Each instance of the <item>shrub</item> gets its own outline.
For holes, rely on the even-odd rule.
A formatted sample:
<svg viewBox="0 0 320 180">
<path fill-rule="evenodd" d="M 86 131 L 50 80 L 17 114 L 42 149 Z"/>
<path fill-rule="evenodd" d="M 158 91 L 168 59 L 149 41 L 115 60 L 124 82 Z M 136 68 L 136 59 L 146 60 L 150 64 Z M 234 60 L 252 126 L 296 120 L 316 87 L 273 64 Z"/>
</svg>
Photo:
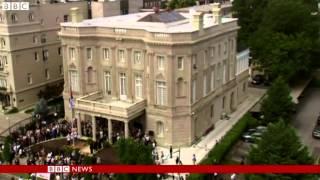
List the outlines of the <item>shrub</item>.
<svg viewBox="0 0 320 180">
<path fill-rule="evenodd" d="M 4 114 L 11 114 L 19 112 L 18 108 L 14 107 L 13 108 L 9 110 Z"/>
<path fill-rule="evenodd" d="M 34 108 L 30 108 L 32 109 L 25 110 L 25 113 L 29 114 L 33 112 L 34 112 Z"/>
<path fill-rule="evenodd" d="M 241 118 L 232 128 L 214 147 L 208 154 L 208 156 L 206 159 L 202 160 L 200 164 L 220 164 L 229 151 L 233 146 L 240 138 L 242 134 L 250 125 L 255 124 L 257 120 L 248 114 L 247 114 Z M 196 179 L 204 179 L 206 175 L 202 174 L 190 174 L 192 175 L 188 177 L 189 180 Z"/>
</svg>

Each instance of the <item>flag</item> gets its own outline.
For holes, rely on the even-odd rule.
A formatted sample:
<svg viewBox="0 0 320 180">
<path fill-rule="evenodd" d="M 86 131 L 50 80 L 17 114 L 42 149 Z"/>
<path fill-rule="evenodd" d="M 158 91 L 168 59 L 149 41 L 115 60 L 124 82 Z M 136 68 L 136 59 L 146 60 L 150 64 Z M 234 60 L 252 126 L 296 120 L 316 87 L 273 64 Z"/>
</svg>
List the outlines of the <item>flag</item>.
<svg viewBox="0 0 320 180">
<path fill-rule="evenodd" d="M 72 89 L 70 85 L 70 94 L 69 105 L 71 109 L 74 109 L 75 104 L 72 92 Z"/>
</svg>

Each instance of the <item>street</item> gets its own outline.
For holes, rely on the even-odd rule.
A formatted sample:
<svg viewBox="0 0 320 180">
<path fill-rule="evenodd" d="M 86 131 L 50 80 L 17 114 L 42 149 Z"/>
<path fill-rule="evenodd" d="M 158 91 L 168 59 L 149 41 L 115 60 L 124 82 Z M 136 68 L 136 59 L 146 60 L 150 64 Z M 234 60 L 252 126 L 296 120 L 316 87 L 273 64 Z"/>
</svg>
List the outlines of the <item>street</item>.
<svg viewBox="0 0 320 180">
<path fill-rule="evenodd" d="M 307 88 L 304 93 L 304 97 L 300 99 L 300 104 L 299 102 L 297 113 L 294 118 L 293 121 L 293 126 L 297 129 L 297 133 L 301 138 L 302 143 L 308 146 L 310 152 L 317 158 L 320 156 L 320 139 L 314 139 L 312 136 L 312 132 L 314 127 L 316 123 L 317 118 L 320 112 L 320 89 L 312 88 Z"/>
</svg>

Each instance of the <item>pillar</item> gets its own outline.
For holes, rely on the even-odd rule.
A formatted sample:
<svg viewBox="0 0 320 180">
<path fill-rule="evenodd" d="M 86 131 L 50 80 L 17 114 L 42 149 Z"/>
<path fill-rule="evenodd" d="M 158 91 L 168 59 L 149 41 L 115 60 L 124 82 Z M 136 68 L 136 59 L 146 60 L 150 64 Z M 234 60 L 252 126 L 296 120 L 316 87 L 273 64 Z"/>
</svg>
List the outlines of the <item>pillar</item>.
<svg viewBox="0 0 320 180">
<path fill-rule="evenodd" d="M 92 116 L 92 137 L 93 141 L 96 141 L 96 117 L 94 116 Z"/>
<path fill-rule="evenodd" d="M 81 115 L 82 114 L 78 113 L 77 123 L 77 127 L 78 135 L 81 136 L 82 136 L 81 125 Z"/>
<path fill-rule="evenodd" d="M 112 120 L 110 119 L 108 119 L 108 139 L 111 144 L 112 141 Z"/>
<path fill-rule="evenodd" d="M 128 122 L 124 122 L 125 138 L 128 138 L 129 136 L 129 131 Z"/>
</svg>

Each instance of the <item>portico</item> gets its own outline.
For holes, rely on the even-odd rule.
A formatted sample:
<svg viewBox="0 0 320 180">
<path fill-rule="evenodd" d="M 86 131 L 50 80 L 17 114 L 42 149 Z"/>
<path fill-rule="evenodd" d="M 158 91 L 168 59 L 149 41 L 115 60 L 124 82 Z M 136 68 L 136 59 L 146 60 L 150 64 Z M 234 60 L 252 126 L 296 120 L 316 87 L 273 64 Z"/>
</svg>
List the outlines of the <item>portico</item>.
<svg viewBox="0 0 320 180">
<path fill-rule="evenodd" d="M 145 100 L 141 100 L 128 102 L 129 101 L 105 99 L 102 92 L 95 92 L 88 95 L 76 99 L 75 108 L 77 123 L 78 135 L 82 136 L 81 120 L 86 120 L 82 117 L 91 117 L 92 129 L 92 140 L 95 141 L 97 140 L 96 133 L 97 135 L 97 129 L 103 127 L 97 127 L 97 118 L 107 120 L 107 126 L 108 138 L 109 142 L 112 142 L 112 138 L 114 131 L 114 124 L 123 124 L 119 127 L 123 127 L 120 132 L 124 132 L 123 134 L 125 138 L 129 138 L 129 122 L 135 118 L 143 114 L 146 105 Z M 117 129 L 118 134 L 120 129 Z"/>
</svg>

